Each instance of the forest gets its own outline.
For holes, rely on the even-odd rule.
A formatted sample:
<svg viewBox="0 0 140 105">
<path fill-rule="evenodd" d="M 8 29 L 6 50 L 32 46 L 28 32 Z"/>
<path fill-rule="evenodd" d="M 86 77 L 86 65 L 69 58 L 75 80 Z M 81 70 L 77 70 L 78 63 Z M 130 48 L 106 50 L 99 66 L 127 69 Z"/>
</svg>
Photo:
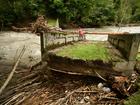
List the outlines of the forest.
<svg viewBox="0 0 140 105">
<path fill-rule="evenodd" d="M 13 25 L 15 25 L 18 23 L 25 23 L 31 21 L 33 21 L 39 15 L 43 15 L 50 18 L 58 18 L 60 22 L 61 27 L 65 27 L 70 26 L 75 27 L 79 26 L 84 27 L 90 27 L 108 25 L 132 24 L 138 24 L 140 21 L 140 1 L 138 0 L 0 0 L 0 27 L 5 27 Z"/>
</svg>

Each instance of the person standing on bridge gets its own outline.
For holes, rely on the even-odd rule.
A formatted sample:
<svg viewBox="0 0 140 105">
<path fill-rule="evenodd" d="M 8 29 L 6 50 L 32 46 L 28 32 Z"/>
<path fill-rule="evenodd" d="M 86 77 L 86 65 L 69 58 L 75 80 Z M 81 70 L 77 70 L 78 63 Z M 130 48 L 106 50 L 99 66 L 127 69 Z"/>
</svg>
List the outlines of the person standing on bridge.
<svg viewBox="0 0 140 105">
<path fill-rule="evenodd" d="M 78 31 L 79 35 L 79 40 L 85 40 L 86 39 L 85 36 L 85 31 L 81 30 L 83 29 L 79 27 Z"/>
</svg>

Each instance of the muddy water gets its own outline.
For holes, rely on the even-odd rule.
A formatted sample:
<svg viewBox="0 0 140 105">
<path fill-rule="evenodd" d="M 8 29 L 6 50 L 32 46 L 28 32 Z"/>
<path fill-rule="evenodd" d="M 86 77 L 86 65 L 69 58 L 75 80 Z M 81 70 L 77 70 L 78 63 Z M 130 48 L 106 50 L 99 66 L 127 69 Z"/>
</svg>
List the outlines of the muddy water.
<svg viewBox="0 0 140 105">
<path fill-rule="evenodd" d="M 24 45 L 26 48 L 26 50 L 23 57 L 22 56 L 21 64 L 25 65 L 27 66 L 32 65 L 39 61 L 40 61 L 40 53 L 41 55 L 40 48 L 40 41 L 39 37 L 34 34 L 24 33 L 8 32 L 1 32 L 0 35 L 0 59 L 1 57 L 0 61 L 1 63 L 3 62 L 10 63 L 14 63 L 18 56 L 18 55 L 23 47 Z"/>
<path fill-rule="evenodd" d="M 100 28 L 88 28 L 84 29 L 85 31 L 96 32 L 123 32 L 136 33 L 140 33 L 140 26 L 130 27 L 119 27 L 111 26 L 113 27 L 107 26 L 106 27 Z M 86 39 L 88 40 L 103 41 L 107 41 L 108 35 L 102 35 L 98 36 L 94 34 L 92 35 L 86 35 Z M 140 51 L 140 46 L 139 48 L 139 53 Z"/>
<path fill-rule="evenodd" d="M 91 32 L 123 32 L 136 33 L 140 33 L 140 26 L 130 27 L 122 27 L 108 26 L 104 26 L 106 27 L 98 28 L 87 28 L 83 29 L 83 30 Z M 87 40 L 91 40 L 102 41 L 106 41 L 108 36 L 109 35 L 102 35 L 98 36 L 93 34 L 94 35 L 86 35 Z M 79 29 L 75 29 L 73 30 L 77 30 Z"/>
<path fill-rule="evenodd" d="M 25 68 L 29 68 L 30 66 L 35 64 L 41 60 L 40 43 L 40 38 L 34 34 L 25 33 L 9 32 L 0 32 L 0 88 L 6 79 L 8 75 L 11 71 L 16 60 L 20 52 L 24 45 L 26 48 L 24 55 L 21 60 L 20 65 L 17 69 L 18 70 L 24 70 Z M 16 74 L 15 72 L 14 77 L 16 81 L 22 76 L 17 73 Z M 12 80 L 11 84 L 17 83 L 13 80 L 13 79 Z"/>
</svg>

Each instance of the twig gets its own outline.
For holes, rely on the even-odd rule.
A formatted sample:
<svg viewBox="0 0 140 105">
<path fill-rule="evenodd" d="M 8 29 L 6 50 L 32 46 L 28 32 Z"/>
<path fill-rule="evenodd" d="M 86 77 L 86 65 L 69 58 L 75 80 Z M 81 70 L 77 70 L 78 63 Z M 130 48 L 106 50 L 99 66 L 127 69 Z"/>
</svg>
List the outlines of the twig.
<svg viewBox="0 0 140 105">
<path fill-rule="evenodd" d="M 65 73 L 73 75 L 83 75 L 80 73 L 76 73 L 65 71 L 59 69 L 55 69 L 50 67 L 47 68 L 50 70 L 51 70 L 59 72 Z"/>
<path fill-rule="evenodd" d="M 105 81 L 108 81 L 100 75 L 95 69 L 94 71 L 97 75 L 98 77 Z"/>
<path fill-rule="evenodd" d="M 127 87 L 127 92 L 130 90 L 133 84 L 130 84 L 128 88 Z"/>
<path fill-rule="evenodd" d="M 11 72 L 3 85 L 0 89 L 0 94 L 1 94 L 8 84 L 10 80 L 11 80 L 16 69 L 24 53 L 26 48 L 24 47 L 26 46 L 24 46 L 20 54 L 19 55 L 19 56 Z"/>
<path fill-rule="evenodd" d="M 65 101 L 74 93 L 75 93 L 76 90 L 75 90 L 71 92 L 64 98 L 59 99 L 54 105 L 62 105 L 64 101 Z"/>
<path fill-rule="evenodd" d="M 115 93 L 111 92 L 107 94 L 106 93 L 105 97 L 115 97 L 117 95 Z"/>
<path fill-rule="evenodd" d="M 18 98 L 19 97 L 25 93 L 26 92 L 21 92 L 23 93 L 20 93 L 12 97 L 9 101 L 4 104 L 7 105 Z"/>
<path fill-rule="evenodd" d="M 132 80 L 134 81 L 132 82 L 131 83 L 127 89 L 128 92 L 136 81 L 138 79 L 134 79 L 136 80 Z"/>
<path fill-rule="evenodd" d="M 30 74 L 22 78 L 21 81 L 25 81 L 25 80 L 33 78 L 37 76 L 38 74 L 38 72 L 37 72 Z"/>
<path fill-rule="evenodd" d="M 14 104 L 16 105 L 20 105 L 27 99 L 31 96 L 31 94 L 27 94 L 29 95 L 22 97 L 24 98 L 19 101 Z"/>
<path fill-rule="evenodd" d="M 118 100 L 118 98 L 112 97 L 100 96 L 100 99 L 98 101 L 102 100 L 103 99 L 107 99 L 114 100 Z"/>
<path fill-rule="evenodd" d="M 33 84 L 35 81 L 39 79 L 39 77 L 37 77 L 33 79 L 28 81 L 25 83 L 24 84 L 22 83 L 23 84 L 18 87 L 14 89 L 16 90 L 21 88 L 23 89 L 27 87 L 26 86 Z M 22 87 L 23 87 L 24 88 L 22 88 Z"/>
<path fill-rule="evenodd" d="M 74 93 L 80 89 L 79 87 L 78 89 L 74 90 L 71 92 L 65 97 L 60 99 L 56 102 L 54 102 L 56 103 L 51 105 L 62 105 L 63 103 L 64 102 Z"/>
<path fill-rule="evenodd" d="M 98 93 L 98 91 L 75 91 L 75 93 Z"/>
<path fill-rule="evenodd" d="M 90 105 L 97 105 L 97 103 L 91 99 L 86 99 L 86 98 L 84 99 L 92 104 Z"/>
</svg>

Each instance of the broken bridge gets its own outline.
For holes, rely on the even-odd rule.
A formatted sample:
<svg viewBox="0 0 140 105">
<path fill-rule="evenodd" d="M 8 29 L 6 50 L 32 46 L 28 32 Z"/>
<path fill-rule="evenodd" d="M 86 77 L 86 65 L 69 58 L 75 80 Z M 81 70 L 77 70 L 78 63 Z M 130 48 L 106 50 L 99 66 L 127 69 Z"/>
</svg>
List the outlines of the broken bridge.
<svg viewBox="0 0 140 105">
<path fill-rule="evenodd" d="M 93 35 L 94 34 L 99 35 L 101 34 L 108 35 L 108 42 L 116 48 L 123 56 L 125 60 L 126 61 L 121 62 L 117 62 L 113 68 L 114 70 L 123 72 L 127 75 L 131 74 L 133 72 L 136 62 L 136 57 L 138 53 L 138 50 L 140 42 L 140 33 L 126 33 L 104 32 L 106 33 L 102 32 L 85 32 L 85 36 L 87 34 Z M 47 61 L 48 57 L 48 50 L 53 48 L 53 49 L 58 47 L 63 46 L 71 42 L 74 42 L 79 41 L 79 36 L 78 32 L 74 31 L 75 32 L 70 31 L 56 30 L 55 31 L 51 31 L 43 32 L 42 33 L 40 36 L 41 42 L 42 60 L 45 61 Z M 83 72 L 77 70 L 77 71 L 75 72 L 80 73 L 78 72 L 85 73 L 85 75 L 90 75 L 91 71 L 88 71 L 88 73 L 83 70 L 82 70 Z M 62 69 L 57 66 L 54 65 L 54 69 L 52 70 Z M 73 72 L 75 71 L 70 71 L 65 68 L 65 69 L 61 71 L 66 72 Z M 64 62 L 59 61 L 55 63 L 58 63 L 59 65 L 63 64 L 64 66 Z"/>
</svg>

